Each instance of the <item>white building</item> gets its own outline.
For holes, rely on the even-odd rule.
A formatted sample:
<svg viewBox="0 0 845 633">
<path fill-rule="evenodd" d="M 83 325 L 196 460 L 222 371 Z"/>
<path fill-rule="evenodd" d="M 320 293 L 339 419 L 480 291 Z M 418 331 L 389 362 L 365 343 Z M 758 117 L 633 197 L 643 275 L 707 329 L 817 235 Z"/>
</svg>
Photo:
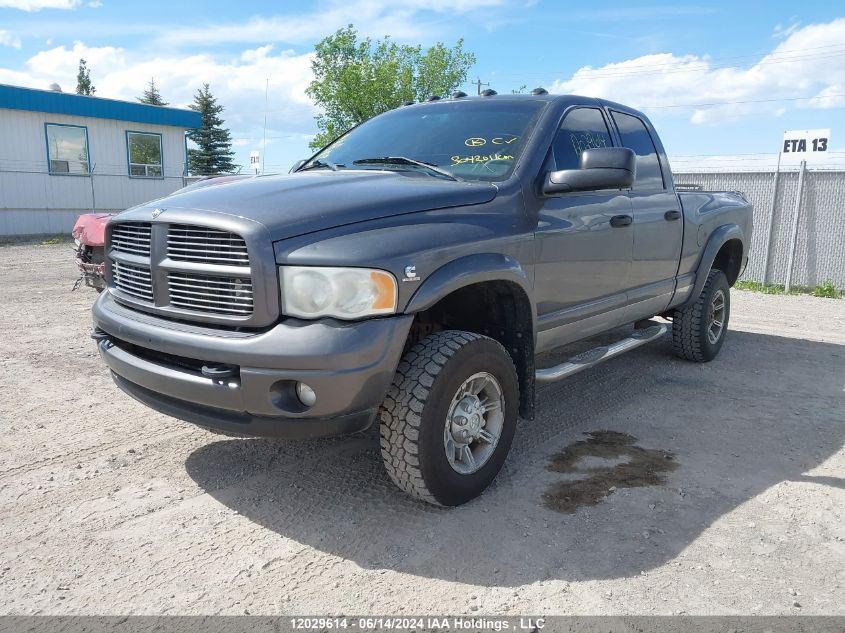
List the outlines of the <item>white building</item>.
<svg viewBox="0 0 845 633">
<path fill-rule="evenodd" d="M 186 170 L 186 130 L 200 127 L 200 114 L 194 111 L 50 91 L 0 85 L 0 235 L 69 233 L 78 215 L 89 211 L 114 212 L 169 194 L 182 186 Z"/>
</svg>

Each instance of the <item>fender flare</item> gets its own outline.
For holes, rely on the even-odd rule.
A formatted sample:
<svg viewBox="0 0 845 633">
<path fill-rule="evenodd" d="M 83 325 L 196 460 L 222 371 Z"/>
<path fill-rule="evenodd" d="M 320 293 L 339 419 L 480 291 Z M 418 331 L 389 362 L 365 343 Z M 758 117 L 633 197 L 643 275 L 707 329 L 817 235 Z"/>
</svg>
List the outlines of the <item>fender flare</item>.
<svg viewBox="0 0 845 633">
<path fill-rule="evenodd" d="M 737 224 L 726 224 L 718 227 L 711 234 L 703 250 L 697 267 L 694 287 L 686 303 L 692 303 L 699 297 L 717 255 L 722 246 L 728 241 L 734 239 L 739 239 L 743 246 L 743 256 L 747 251 L 747 247 L 742 229 Z"/>
<path fill-rule="evenodd" d="M 426 310 L 446 296 L 459 289 L 473 284 L 494 281 L 504 281 L 513 282 L 521 288 L 531 304 L 532 320 L 532 331 L 536 326 L 536 316 L 534 307 L 530 300 L 532 295 L 531 282 L 526 272 L 515 258 L 501 254 L 493 253 L 483 253 L 465 256 L 452 261 L 439 268 L 426 278 L 410 299 L 404 310 L 405 315 Z"/>
<path fill-rule="evenodd" d="M 492 253 L 480 253 L 459 258 L 442 266 L 425 279 L 411 298 L 404 311 L 406 315 L 426 310 L 456 290 L 478 283 L 498 281 L 512 282 L 521 289 L 527 299 L 530 316 L 530 323 L 525 325 L 525 333 L 515 332 L 515 338 L 505 345 L 513 355 L 520 375 L 520 415 L 525 419 L 534 420 L 535 386 L 535 375 L 534 354 L 536 339 L 536 310 L 532 298 L 531 279 L 516 259 L 502 254 Z"/>
</svg>

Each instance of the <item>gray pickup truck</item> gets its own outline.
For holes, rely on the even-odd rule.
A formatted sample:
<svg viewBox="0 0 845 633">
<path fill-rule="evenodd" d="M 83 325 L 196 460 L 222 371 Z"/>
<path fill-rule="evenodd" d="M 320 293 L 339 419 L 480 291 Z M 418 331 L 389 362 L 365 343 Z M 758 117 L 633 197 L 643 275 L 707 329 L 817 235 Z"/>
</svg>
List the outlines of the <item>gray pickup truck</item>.
<svg viewBox="0 0 845 633">
<path fill-rule="evenodd" d="M 509 451 L 518 418 L 533 419 L 536 383 L 561 379 L 672 331 L 674 350 L 683 358 L 700 362 L 713 360 L 724 341 L 730 310 L 729 291 L 746 264 L 751 231 L 751 206 L 741 194 L 728 192 L 676 192 L 664 148 L 646 116 L 630 108 L 599 99 L 551 95 L 539 88 L 529 95 L 462 95 L 403 106 L 359 125 L 285 175 L 261 177 L 183 192 L 122 212 L 108 223 L 106 238 L 106 290 L 93 305 L 94 337 L 118 387 L 153 409 L 219 432 L 242 435 L 305 438 L 361 431 L 378 419 L 384 466 L 396 485 L 415 497 L 439 505 L 458 505 L 480 494 L 497 475 Z M 554 367 L 537 368 L 535 358 L 545 352 L 631 323 L 635 326 L 616 343 L 595 348 Z"/>
</svg>

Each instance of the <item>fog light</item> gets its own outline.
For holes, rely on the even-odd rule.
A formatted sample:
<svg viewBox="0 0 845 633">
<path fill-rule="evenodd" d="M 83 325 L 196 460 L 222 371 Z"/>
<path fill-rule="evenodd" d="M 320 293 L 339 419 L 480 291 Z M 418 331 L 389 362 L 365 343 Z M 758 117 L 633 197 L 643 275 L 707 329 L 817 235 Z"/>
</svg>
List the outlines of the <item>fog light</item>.
<svg viewBox="0 0 845 633">
<path fill-rule="evenodd" d="M 316 394 L 310 386 L 301 382 L 297 382 L 296 387 L 296 393 L 298 398 L 303 405 L 307 407 L 312 407 L 316 402 Z"/>
</svg>

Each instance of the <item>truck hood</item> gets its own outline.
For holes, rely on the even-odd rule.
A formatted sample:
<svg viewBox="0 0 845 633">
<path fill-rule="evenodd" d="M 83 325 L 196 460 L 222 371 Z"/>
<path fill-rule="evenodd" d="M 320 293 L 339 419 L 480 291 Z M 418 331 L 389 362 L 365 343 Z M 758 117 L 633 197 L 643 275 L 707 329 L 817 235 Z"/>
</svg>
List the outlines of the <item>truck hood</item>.
<svg viewBox="0 0 845 633">
<path fill-rule="evenodd" d="M 274 241 L 357 222 L 423 211 L 478 204 L 490 201 L 496 196 L 497 186 L 481 182 L 456 182 L 424 175 L 409 175 L 389 171 L 357 170 L 330 171 L 319 170 L 294 174 L 254 178 L 175 194 L 135 208 L 131 215 L 137 217 L 142 209 L 161 209 L 197 212 L 197 224 L 202 224 L 203 212 L 221 213 L 254 221 L 266 227 Z"/>
</svg>

